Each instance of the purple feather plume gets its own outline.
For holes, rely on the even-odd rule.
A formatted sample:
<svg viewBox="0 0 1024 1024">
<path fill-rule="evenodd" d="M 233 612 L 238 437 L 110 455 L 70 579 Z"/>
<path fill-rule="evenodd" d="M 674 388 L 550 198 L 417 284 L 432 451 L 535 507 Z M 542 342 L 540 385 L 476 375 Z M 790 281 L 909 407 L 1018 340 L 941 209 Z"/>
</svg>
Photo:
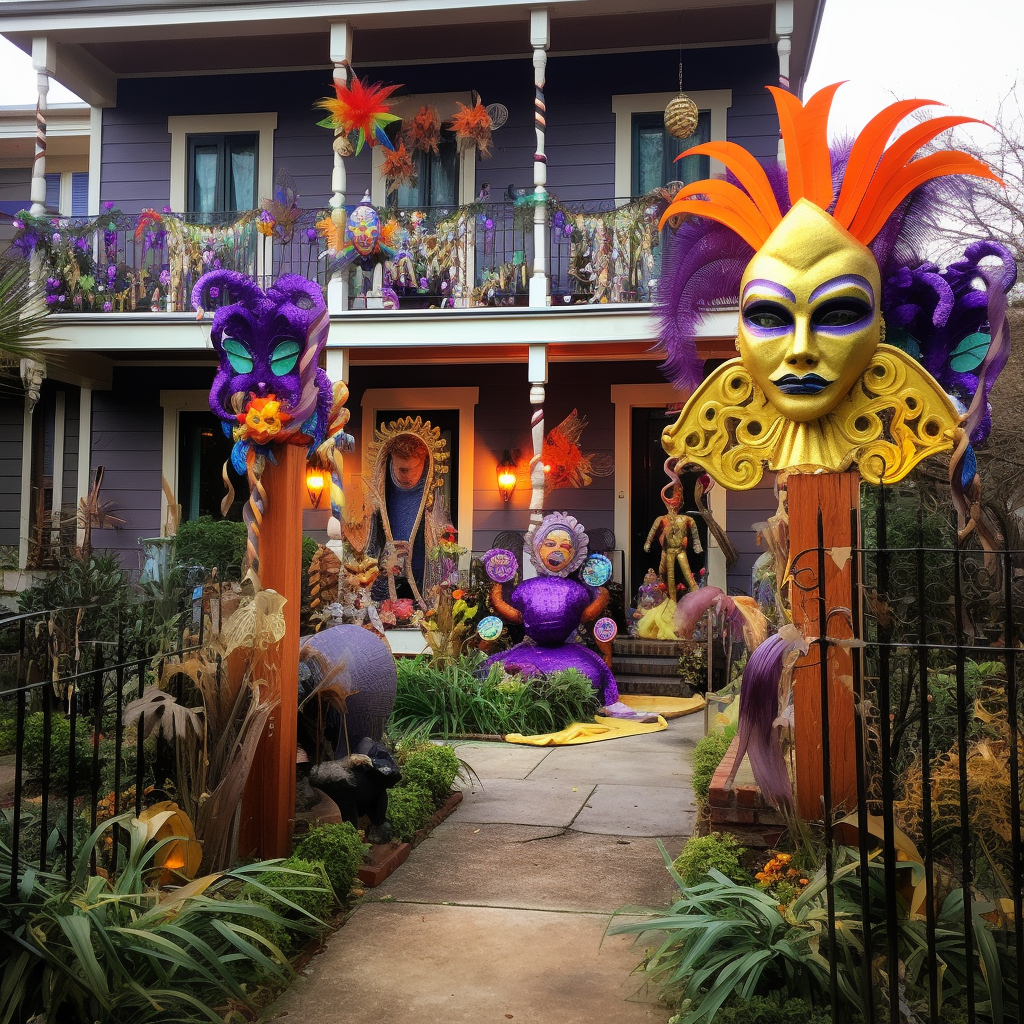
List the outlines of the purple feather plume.
<svg viewBox="0 0 1024 1024">
<path fill-rule="evenodd" d="M 786 659 L 797 648 L 807 649 L 802 637 L 790 638 L 777 634 L 768 638 L 757 647 L 749 659 L 743 673 L 740 692 L 739 723 L 739 747 L 734 766 L 738 766 L 744 754 L 748 757 L 755 780 L 765 800 L 776 809 L 792 809 L 794 803 L 791 783 L 781 746 L 780 727 L 775 724 L 779 713 L 779 687 L 784 672 L 789 666 Z"/>
</svg>

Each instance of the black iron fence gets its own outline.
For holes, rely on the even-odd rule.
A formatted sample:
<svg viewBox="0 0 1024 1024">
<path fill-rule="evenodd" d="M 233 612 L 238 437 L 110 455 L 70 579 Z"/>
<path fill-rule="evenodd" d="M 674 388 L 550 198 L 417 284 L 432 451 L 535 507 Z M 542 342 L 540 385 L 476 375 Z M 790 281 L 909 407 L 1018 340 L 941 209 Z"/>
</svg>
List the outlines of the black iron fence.
<svg viewBox="0 0 1024 1024">
<path fill-rule="evenodd" d="M 156 679 L 159 658 L 186 654 L 201 647 L 204 615 L 167 617 L 167 610 L 144 602 L 129 608 L 97 605 L 31 612 L 0 619 L 0 843 L 12 863 L 71 875 L 77 849 L 101 821 L 127 811 L 141 812 L 157 782 L 168 776 L 168 750 L 156 740 L 146 741 L 146 722 L 142 714 L 130 728 L 125 725 L 124 709 Z M 112 844 L 103 869 L 117 871 L 119 850 Z M 12 896 L 23 872 L 15 870 L 8 876 Z"/>
<path fill-rule="evenodd" d="M 961 541 L 947 514 L 901 498 L 899 492 L 880 487 L 866 491 L 862 523 L 851 520 L 853 536 L 861 525 L 864 546 L 849 552 L 849 602 L 826 597 L 827 567 L 848 554 L 826 548 L 819 512 L 819 548 L 797 554 L 791 565 L 796 588 L 804 588 L 828 627 L 809 639 L 820 687 L 822 749 L 843 747 L 843 736 L 835 736 L 837 703 L 852 700 L 857 796 L 844 806 L 835 754 L 821 759 L 823 829 L 819 839 L 828 883 L 820 951 L 828 963 L 834 1021 L 1017 1021 L 1024 974 L 1024 868 L 1021 827 L 1020 704 L 1024 624 L 1024 552 L 1005 545 L 993 552 L 981 549 L 973 537 Z M 828 679 L 841 647 L 853 656 L 847 696 Z"/>
</svg>

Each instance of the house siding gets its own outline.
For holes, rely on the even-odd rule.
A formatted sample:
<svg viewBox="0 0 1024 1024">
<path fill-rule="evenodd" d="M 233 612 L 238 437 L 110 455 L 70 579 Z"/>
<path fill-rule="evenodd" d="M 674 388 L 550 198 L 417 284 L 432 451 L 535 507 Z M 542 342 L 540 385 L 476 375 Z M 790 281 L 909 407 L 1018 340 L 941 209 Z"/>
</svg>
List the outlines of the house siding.
<svg viewBox="0 0 1024 1024">
<path fill-rule="evenodd" d="M 331 71 L 177 78 L 171 91 L 163 79 L 120 80 L 117 107 L 104 111 L 101 195 L 129 213 L 168 204 L 170 193 L 170 137 L 167 130 L 167 116 L 277 111 L 274 174 L 284 169 L 293 177 L 302 209 L 326 208 L 333 164 L 330 133 L 315 124 L 321 115 L 312 105 L 331 91 Z M 615 119 L 610 105 L 613 93 L 671 91 L 678 79 L 678 56 L 674 50 L 602 56 L 549 57 L 546 81 L 548 188 L 564 201 L 614 199 Z M 509 188 L 533 189 L 533 73 L 531 59 L 514 61 L 472 62 L 371 69 L 366 76 L 377 82 L 401 83 L 401 93 L 412 94 L 477 91 L 486 103 L 501 102 L 510 110 L 507 124 L 493 133 L 493 157 L 476 162 L 476 187 L 488 182 L 495 201 Z M 777 79 L 777 56 L 769 45 L 687 51 L 685 85 L 690 90 L 732 89 L 733 102 L 728 114 L 728 137 L 761 158 L 775 157 L 779 126 L 765 85 Z M 346 161 L 348 203 L 355 204 L 370 187 L 370 148 Z"/>
<path fill-rule="evenodd" d="M 63 471 L 61 485 L 61 503 L 63 507 L 77 508 L 78 499 L 78 460 L 80 424 L 80 388 L 70 386 L 65 389 L 65 422 Z"/>
<path fill-rule="evenodd" d="M 20 514 L 24 405 L 20 383 L 11 378 L 0 381 L 0 394 L 4 395 L 0 403 L 0 545 L 18 545 L 20 537 Z"/>
</svg>

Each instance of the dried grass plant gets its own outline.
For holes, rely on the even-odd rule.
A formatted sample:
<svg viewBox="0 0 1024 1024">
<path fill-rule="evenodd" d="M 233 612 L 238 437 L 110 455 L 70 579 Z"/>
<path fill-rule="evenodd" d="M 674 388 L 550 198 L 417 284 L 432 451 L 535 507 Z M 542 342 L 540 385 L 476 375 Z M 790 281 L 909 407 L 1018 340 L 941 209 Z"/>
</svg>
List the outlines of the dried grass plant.
<svg viewBox="0 0 1024 1024">
<path fill-rule="evenodd" d="M 203 871 L 228 869 L 233 861 L 236 818 L 255 753 L 269 717 L 280 703 L 280 682 L 268 656 L 284 636 L 283 598 L 268 590 L 245 595 L 237 609 L 223 621 L 219 630 L 210 627 L 207 640 L 199 650 L 166 659 L 161 668 L 159 682 L 124 710 L 125 726 L 136 725 L 142 716 L 144 735 L 157 731 L 171 744 L 175 758 L 175 794 L 179 805 L 195 823 L 196 835 L 203 844 Z M 190 707 L 166 691 L 174 683 L 182 684 L 182 698 L 198 699 L 198 705 Z"/>
</svg>

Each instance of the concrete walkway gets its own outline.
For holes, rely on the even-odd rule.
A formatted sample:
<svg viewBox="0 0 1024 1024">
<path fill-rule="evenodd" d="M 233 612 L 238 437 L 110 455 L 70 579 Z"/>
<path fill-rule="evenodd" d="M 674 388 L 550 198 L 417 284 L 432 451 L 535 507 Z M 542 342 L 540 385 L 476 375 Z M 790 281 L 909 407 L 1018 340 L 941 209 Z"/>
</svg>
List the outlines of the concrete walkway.
<svg viewBox="0 0 1024 1024">
<path fill-rule="evenodd" d="M 562 748 L 542 748 L 496 743 L 460 743 L 457 753 L 475 769 L 480 781 L 464 787 L 464 801 L 378 889 L 368 890 L 352 916 L 266 1016 L 294 1024 L 434 1024 L 506 1024 L 626 1024 L 667 1021 L 670 1012 L 630 974 L 644 953 L 629 936 L 603 936 L 613 913 L 625 905 L 661 906 L 672 899 L 674 889 L 655 843 L 660 837 L 674 857 L 692 831 L 695 809 L 690 781 L 690 751 L 704 731 L 701 713 L 670 721 L 666 732 Z"/>
</svg>

